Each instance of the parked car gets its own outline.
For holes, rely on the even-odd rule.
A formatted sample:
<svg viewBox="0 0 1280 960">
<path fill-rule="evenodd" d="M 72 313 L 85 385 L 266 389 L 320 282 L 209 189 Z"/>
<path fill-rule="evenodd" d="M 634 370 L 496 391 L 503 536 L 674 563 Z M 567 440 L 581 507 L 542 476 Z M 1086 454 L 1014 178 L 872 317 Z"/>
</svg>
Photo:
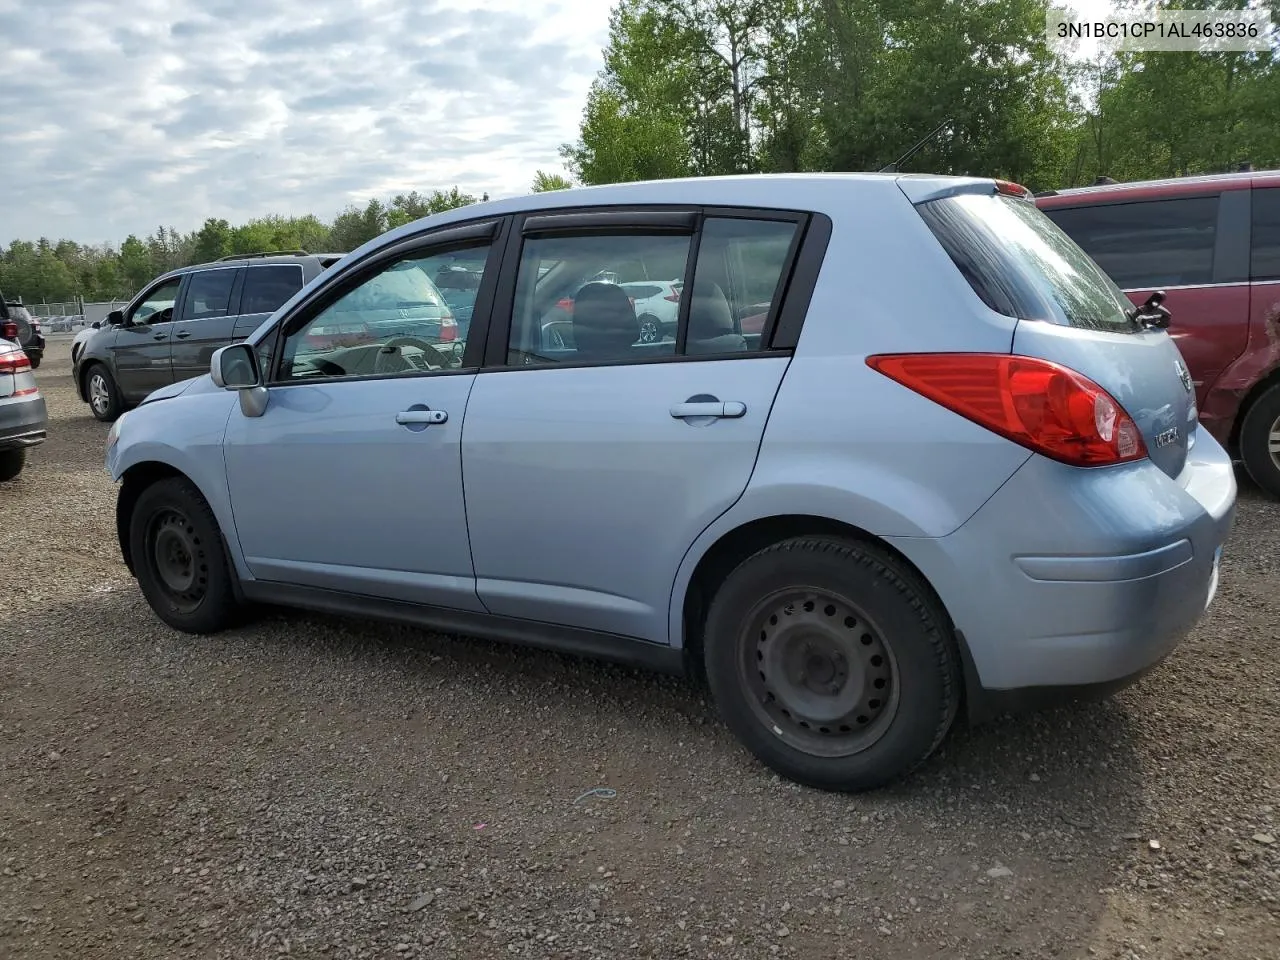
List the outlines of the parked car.
<svg viewBox="0 0 1280 960">
<path fill-rule="evenodd" d="M 175 270 L 156 278 L 123 309 L 114 311 L 77 345 L 73 343 L 73 375 L 80 397 L 98 420 L 110 421 L 157 389 L 207 372 L 212 353 L 221 346 L 244 339 L 285 302 L 344 255 L 340 254 L 310 254 L 301 253 L 240 255 Z"/>
<path fill-rule="evenodd" d="M 1170 652 L 1212 601 L 1237 495 L 1230 457 L 1196 421 L 1194 398 L 1175 342 L 1146 314 L 1135 319 L 1121 291 L 1016 186 L 983 179 L 826 175 L 661 181 L 546 193 L 465 207 L 395 229 L 332 269 L 248 339 L 215 352 L 209 375 L 159 390 L 110 429 L 105 466 L 120 484 L 116 516 L 123 556 L 155 614 L 178 630 L 206 634 L 230 626 L 253 601 L 405 622 L 591 654 L 670 671 L 704 671 L 726 723 L 759 758 L 784 775 L 822 788 L 869 789 L 904 774 L 935 750 L 963 705 L 976 721 L 1011 706 L 1107 692 L 1131 681 Z M 466 345 L 417 337 L 315 346 L 309 335 L 406 262 L 431 265 L 461 248 L 483 253 L 484 274 Z M 681 298 L 677 338 L 644 343 L 629 296 L 606 277 L 642 260 L 661 276 L 694 276 Z M 547 317 L 571 295 L 573 344 L 546 341 Z M 733 319 L 760 302 L 772 290 L 768 334 L 743 334 Z"/>
<path fill-rule="evenodd" d="M 668 336 L 674 337 L 676 333 L 680 294 L 683 284 L 682 280 L 644 281 L 624 282 L 619 284 L 631 299 L 640 329 L 640 342 L 656 342 Z"/>
<path fill-rule="evenodd" d="M 31 361 L 20 346 L 0 337 L 0 482 L 12 480 L 20 474 L 24 466 L 27 449 L 43 442 L 46 436 L 47 424 L 46 406 L 33 373 Z"/>
<path fill-rule="evenodd" d="M 6 301 L 0 295 L 0 338 L 6 339 L 20 346 L 28 358 L 32 369 L 37 369 L 42 361 L 46 342 L 43 334 L 40 320 L 34 317 L 20 300 Z"/>
<path fill-rule="evenodd" d="M 1258 486 L 1280 498 L 1280 170 L 1126 183 L 1057 191 L 1036 198 L 1040 208 L 1095 259 L 1137 305 L 1159 289 L 1168 294 L 1164 306 L 1172 314 L 1169 331 L 1188 364 L 1195 387 L 1200 420 L 1216 439 L 1239 457 Z"/>
</svg>

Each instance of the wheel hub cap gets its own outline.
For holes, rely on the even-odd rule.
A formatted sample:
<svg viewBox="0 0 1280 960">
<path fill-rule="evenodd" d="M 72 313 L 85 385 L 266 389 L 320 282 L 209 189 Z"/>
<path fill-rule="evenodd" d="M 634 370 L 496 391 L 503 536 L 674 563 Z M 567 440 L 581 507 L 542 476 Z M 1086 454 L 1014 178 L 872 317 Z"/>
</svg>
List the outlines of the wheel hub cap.
<svg viewBox="0 0 1280 960">
<path fill-rule="evenodd" d="M 748 620 L 751 641 L 743 646 L 743 669 L 756 709 L 780 737 L 803 750 L 818 755 L 838 756 L 856 753 L 878 740 L 897 712 L 896 670 L 893 658 L 878 629 L 847 600 L 817 591 L 793 592 L 759 603 Z"/>
<path fill-rule="evenodd" d="M 1280 469 L 1280 418 L 1277 418 L 1271 426 L 1268 438 L 1268 451 L 1274 463 Z"/>
<path fill-rule="evenodd" d="M 94 374 L 90 380 L 90 401 L 95 410 L 99 412 L 104 412 L 108 405 L 108 394 L 104 378 L 99 374 Z"/>
</svg>

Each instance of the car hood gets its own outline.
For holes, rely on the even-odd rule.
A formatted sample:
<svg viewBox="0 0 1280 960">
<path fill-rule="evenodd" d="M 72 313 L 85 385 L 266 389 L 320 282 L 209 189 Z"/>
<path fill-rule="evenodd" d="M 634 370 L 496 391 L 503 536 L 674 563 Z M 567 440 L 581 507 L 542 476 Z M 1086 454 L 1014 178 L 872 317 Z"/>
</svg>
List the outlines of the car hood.
<svg viewBox="0 0 1280 960">
<path fill-rule="evenodd" d="M 210 375 L 205 374 L 160 388 L 150 394 L 143 400 L 142 404 L 173 398 L 188 393 L 204 393 L 215 392 L 220 389 L 213 383 Z"/>
</svg>

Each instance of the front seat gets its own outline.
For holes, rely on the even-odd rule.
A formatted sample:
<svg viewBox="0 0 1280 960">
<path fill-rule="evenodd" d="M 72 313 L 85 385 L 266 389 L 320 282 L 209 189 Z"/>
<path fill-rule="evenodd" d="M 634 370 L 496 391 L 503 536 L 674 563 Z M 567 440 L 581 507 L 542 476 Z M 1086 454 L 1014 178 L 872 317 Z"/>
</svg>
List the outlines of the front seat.
<svg viewBox="0 0 1280 960">
<path fill-rule="evenodd" d="M 639 330 L 634 308 L 629 297 L 619 285 L 603 282 L 591 282 L 581 287 L 574 301 L 572 327 L 577 353 L 582 359 L 601 361 L 628 358 L 633 344 L 638 340 Z"/>
<path fill-rule="evenodd" d="M 747 352 L 749 348 L 746 340 L 735 328 L 729 304 L 720 286 L 712 282 L 695 283 L 690 305 L 689 324 L 686 346 L 686 355 L 696 355 Z"/>
</svg>

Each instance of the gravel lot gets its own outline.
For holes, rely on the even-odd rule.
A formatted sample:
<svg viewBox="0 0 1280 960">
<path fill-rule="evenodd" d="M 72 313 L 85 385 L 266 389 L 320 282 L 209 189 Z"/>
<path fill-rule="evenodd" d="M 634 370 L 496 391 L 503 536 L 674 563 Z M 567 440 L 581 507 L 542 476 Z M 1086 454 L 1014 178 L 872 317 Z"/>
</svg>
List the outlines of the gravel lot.
<svg viewBox="0 0 1280 960">
<path fill-rule="evenodd" d="M 214 957 L 942 957 L 1280 957 L 1280 509 L 1246 484 L 1217 599 L 1201 626 L 1157 672 L 1113 700 L 953 733 L 939 754 L 906 784 L 872 796 L 848 797 L 801 789 L 768 774 L 729 738 L 699 688 L 608 666 L 488 643 L 286 613 L 203 641 L 172 633 L 151 614 L 120 560 L 114 532 L 114 488 L 101 463 L 107 426 L 94 422 L 69 383 L 68 339 L 58 338 L 38 376 L 51 410 L 51 437 L 0 499 L 0 958 Z M 600 786 L 617 795 L 577 797 Z"/>
</svg>

